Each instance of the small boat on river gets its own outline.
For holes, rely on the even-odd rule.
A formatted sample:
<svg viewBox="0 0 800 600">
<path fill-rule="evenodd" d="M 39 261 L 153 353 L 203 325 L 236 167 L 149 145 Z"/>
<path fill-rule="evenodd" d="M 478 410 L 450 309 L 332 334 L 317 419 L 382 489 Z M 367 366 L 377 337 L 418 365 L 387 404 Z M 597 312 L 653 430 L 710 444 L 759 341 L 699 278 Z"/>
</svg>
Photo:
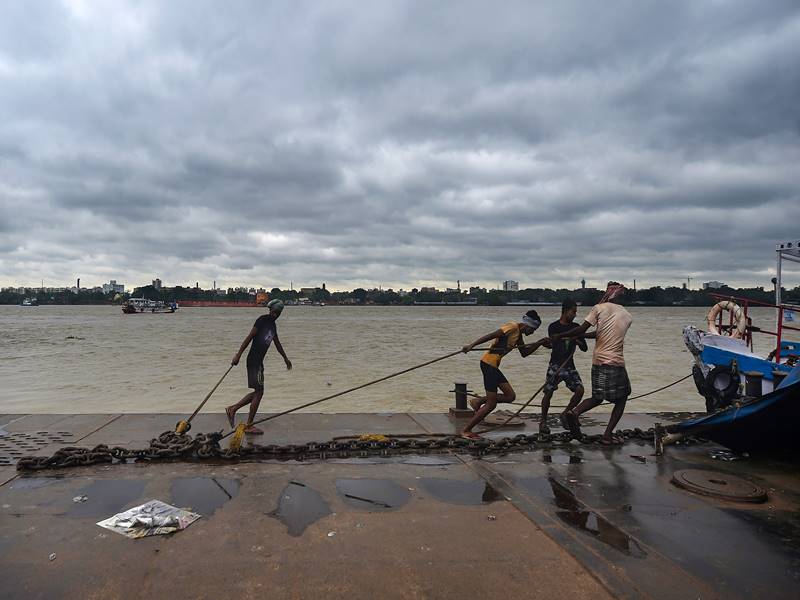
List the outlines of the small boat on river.
<svg viewBox="0 0 800 600">
<path fill-rule="evenodd" d="M 157 313 L 174 313 L 179 307 L 177 302 L 166 303 L 162 301 L 150 300 L 143 298 L 131 298 L 123 303 L 122 310 L 124 314 Z"/>
</svg>

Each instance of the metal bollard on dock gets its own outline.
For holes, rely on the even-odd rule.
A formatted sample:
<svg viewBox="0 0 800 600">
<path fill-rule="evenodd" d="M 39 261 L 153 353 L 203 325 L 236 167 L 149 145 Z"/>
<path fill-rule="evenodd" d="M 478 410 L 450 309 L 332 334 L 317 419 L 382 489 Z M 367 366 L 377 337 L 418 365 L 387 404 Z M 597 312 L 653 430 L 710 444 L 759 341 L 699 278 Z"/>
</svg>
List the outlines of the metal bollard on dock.
<svg viewBox="0 0 800 600">
<path fill-rule="evenodd" d="M 455 393 L 455 407 L 450 407 L 449 412 L 450 414 L 457 417 L 468 417 L 473 415 L 472 409 L 468 406 L 467 399 L 467 393 L 471 391 L 467 389 L 467 382 L 454 382 L 454 390 L 450 390 L 451 393 Z"/>
</svg>

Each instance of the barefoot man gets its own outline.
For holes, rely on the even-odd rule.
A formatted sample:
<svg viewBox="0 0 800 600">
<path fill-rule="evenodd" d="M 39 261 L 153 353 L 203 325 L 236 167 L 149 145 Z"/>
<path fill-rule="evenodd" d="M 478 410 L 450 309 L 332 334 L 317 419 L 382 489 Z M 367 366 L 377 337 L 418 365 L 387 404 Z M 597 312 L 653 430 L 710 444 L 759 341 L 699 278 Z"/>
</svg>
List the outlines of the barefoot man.
<svg viewBox="0 0 800 600">
<path fill-rule="evenodd" d="M 541 319 L 534 309 L 524 315 L 521 322 L 509 322 L 497 330 L 478 339 L 472 343 L 464 346 L 461 350 L 466 353 L 479 344 L 494 340 L 491 347 L 481 358 L 480 365 L 483 374 L 486 397 L 469 400 L 475 414 L 462 432 L 462 437 L 473 439 L 480 438 L 471 430 L 477 425 L 491 412 L 495 409 L 498 403 L 509 403 L 515 400 L 515 392 L 499 368 L 502 357 L 516 347 L 524 358 L 536 351 L 539 347 L 547 342 L 547 338 L 528 345 L 523 344 L 522 335 L 530 335 L 541 325 Z M 499 395 L 498 388 L 503 392 Z"/>
<path fill-rule="evenodd" d="M 562 381 L 573 394 L 565 411 L 559 416 L 566 430 L 568 427 L 565 421 L 566 412 L 575 408 L 583 397 L 584 389 L 581 378 L 576 368 L 572 357 L 577 345 L 584 353 L 588 349 L 584 338 L 556 340 L 552 345 L 552 351 L 546 377 L 541 405 L 542 410 L 539 426 L 539 432 L 545 434 L 551 433 L 547 424 L 547 419 L 551 397 Z M 548 336 L 552 339 L 555 334 L 569 331 L 576 328 L 574 321 L 577 311 L 577 303 L 569 297 L 562 302 L 562 310 L 560 318 L 549 325 L 548 330 Z M 593 338 L 594 333 L 586 335 Z"/>
<path fill-rule="evenodd" d="M 606 401 L 615 404 L 602 440 L 603 445 L 615 445 L 620 442 L 612 437 L 614 429 L 622 417 L 628 397 L 631 391 L 628 375 L 625 366 L 623 351 L 624 338 L 632 322 L 632 315 L 620 305 L 625 289 L 623 285 L 613 281 L 608 283 L 606 293 L 598 304 L 594 306 L 582 324 L 569 331 L 553 334 L 550 339 L 555 343 L 562 338 L 586 337 L 587 330 L 592 326 L 596 327 L 596 342 L 593 354 L 591 375 L 592 385 L 592 396 L 584 400 L 575 408 L 564 413 L 565 419 L 573 434 L 580 435 L 579 416 Z"/>
<path fill-rule="evenodd" d="M 253 391 L 244 396 L 239 402 L 225 409 L 231 427 L 235 427 L 234 418 L 237 410 L 250 403 L 250 407 L 245 434 L 263 434 L 262 430 L 253 425 L 264 390 L 264 375 L 263 360 L 273 340 L 278 351 L 284 359 L 288 371 L 292 368 L 292 364 L 285 352 L 279 340 L 276 325 L 276 321 L 284 307 L 283 303 L 276 299 L 268 302 L 269 313 L 258 318 L 231 361 L 231 365 L 237 365 L 245 349 L 250 345 L 250 349 L 246 361 L 247 369 L 248 385 Z"/>
</svg>

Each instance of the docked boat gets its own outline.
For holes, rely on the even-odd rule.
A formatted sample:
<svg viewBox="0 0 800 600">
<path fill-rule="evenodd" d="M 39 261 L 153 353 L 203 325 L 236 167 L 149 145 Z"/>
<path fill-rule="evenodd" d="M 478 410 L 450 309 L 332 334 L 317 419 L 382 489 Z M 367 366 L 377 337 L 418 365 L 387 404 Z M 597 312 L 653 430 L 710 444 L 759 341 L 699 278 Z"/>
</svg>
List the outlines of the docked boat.
<svg viewBox="0 0 800 600">
<path fill-rule="evenodd" d="M 24 298 L 20 305 L 20 306 L 27 307 L 34 307 L 39 305 L 38 303 L 38 299 L 34 297 L 35 298 Z"/>
<path fill-rule="evenodd" d="M 155 313 L 174 313 L 179 307 L 177 302 L 166 303 L 162 301 L 150 300 L 143 298 L 131 298 L 123 303 L 122 310 L 124 314 Z"/>
<path fill-rule="evenodd" d="M 775 305 L 744 299 L 711 294 L 718 301 L 707 314 L 707 332 L 688 325 L 684 330 L 684 343 L 694 358 L 692 372 L 698 393 L 704 398 L 707 415 L 663 428 L 657 428 L 656 441 L 657 450 L 688 435 L 702 436 L 738 451 L 767 451 L 800 447 L 795 425 L 800 417 L 800 342 L 783 339 L 789 332 L 800 332 L 800 328 L 794 325 L 796 316 L 800 314 L 800 306 L 781 302 L 781 261 L 785 259 L 800 263 L 800 242 L 778 244 L 778 272 Z M 754 325 L 749 311 L 753 306 L 773 308 L 776 315 L 774 331 Z M 775 345 L 766 357 L 754 352 L 753 334 L 769 335 L 775 338 Z"/>
</svg>

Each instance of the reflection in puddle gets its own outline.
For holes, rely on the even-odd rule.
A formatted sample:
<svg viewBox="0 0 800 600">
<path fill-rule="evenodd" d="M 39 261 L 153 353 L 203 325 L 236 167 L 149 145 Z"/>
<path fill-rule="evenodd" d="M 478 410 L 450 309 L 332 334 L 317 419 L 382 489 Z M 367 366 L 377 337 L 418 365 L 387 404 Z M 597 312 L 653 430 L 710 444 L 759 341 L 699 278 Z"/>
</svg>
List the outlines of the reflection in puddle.
<svg viewBox="0 0 800 600">
<path fill-rule="evenodd" d="M 463 481 L 435 478 L 424 478 L 420 480 L 423 487 L 426 491 L 439 500 L 450 503 L 464 505 L 480 505 L 505 499 L 490 484 L 482 480 L 470 481 Z"/>
<path fill-rule="evenodd" d="M 587 510 L 578 502 L 571 490 L 551 477 L 549 480 L 555 500 L 556 505 L 562 510 L 556 512 L 557 516 L 568 524 L 592 535 L 602 542 L 630 556 L 641 558 L 647 555 L 636 541 L 631 538 L 624 532 L 597 513 Z"/>
<path fill-rule="evenodd" d="M 371 512 L 395 510 L 406 503 L 410 498 L 410 492 L 405 488 L 390 480 L 378 479 L 336 479 L 336 489 L 346 502 L 356 507 L 366 509 Z"/>
<path fill-rule="evenodd" d="M 331 514 L 331 510 L 320 494 L 315 490 L 300 482 L 292 481 L 281 492 L 277 509 L 268 515 L 278 519 L 286 525 L 289 534 L 296 537 L 301 535 L 308 526 L 323 517 Z"/>
<path fill-rule="evenodd" d="M 145 487 L 145 481 L 139 480 L 98 480 L 70 495 L 70 498 L 80 496 L 86 496 L 88 500 L 78 503 L 70 502 L 71 508 L 65 515 L 71 517 L 90 517 L 95 518 L 108 517 L 124 510 L 136 500 L 140 499 Z"/>
<path fill-rule="evenodd" d="M 172 504 L 176 506 L 189 509 L 204 516 L 210 516 L 218 508 L 238 494 L 240 483 L 238 479 L 216 478 L 198 477 L 194 478 L 177 478 L 173 480 L 171 487 Z"/>
</svg>

